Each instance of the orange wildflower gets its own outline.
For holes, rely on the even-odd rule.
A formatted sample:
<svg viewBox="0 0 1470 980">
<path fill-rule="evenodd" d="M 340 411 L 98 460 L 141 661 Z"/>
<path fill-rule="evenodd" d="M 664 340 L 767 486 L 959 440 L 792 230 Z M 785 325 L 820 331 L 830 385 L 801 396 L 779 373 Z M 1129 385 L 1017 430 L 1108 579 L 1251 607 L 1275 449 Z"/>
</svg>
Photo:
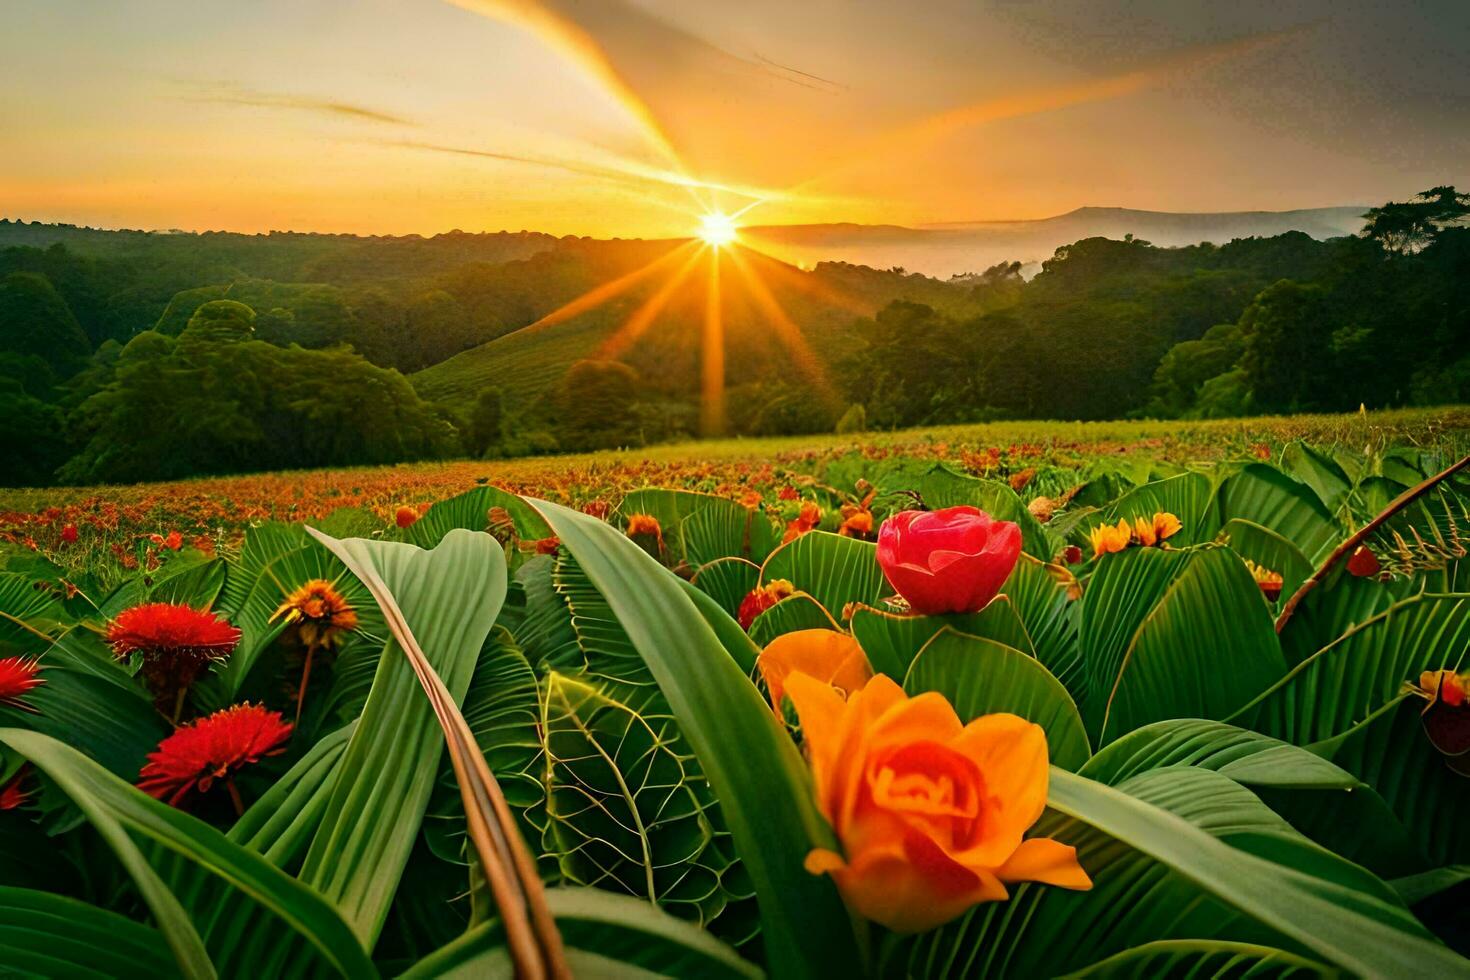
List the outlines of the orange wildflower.
<svg viewBox="0 0 1470 980">
<path fill-rule="evenodd" d="M 788 677 L 799 673 L 831 686 L 845 698 L 862 689 L 874 675 L 864 652 L 853 637 L 845 633 L 820 628 L 795 631 L 779 636 L 764 648 L 758 657 L 757 665 L 769 693 L 773 709 L 780 715 Z"/>
<path fill-rule="evenodd" d="M 1074 847 L 1044 838 L 1023 839 L 1045 808 L 1049 775 L 1047 744 L 1042 728 L 1011 714 L 991 714 L 962 725 L 949 701 L 934 691 L 910 698 L 889 678 L 880 674 L 846 699 L 829 684 L 800 672 L 791 674 L 784 685 L 799 713 L 814 775 L 818 805 L 831 824 L 845 853 L 816 848 L 805 859 L 808 872 L 832 875 L 846 902 L 858 913 L 899 933 L 919 932 L 946 923 L 977 903 L 1007 899 L 1006 882 L 1038 881 L 1078 890 L 1091 888 L 1091 880 L 1078 863 Z"/>
<path fill-rule="evenodd" d="M 1268 602 L 1275 602 L 1280 596 L 1284 583 L 1283 576 L 1279 573 L 1259 565 L 1249 559 L 1244 559 L 1246 565 L 1263 594 Z"/>
<path fill-rule="evenodd" d="M 1431 707 L 1436 703 L 1451 707 L 1460 707 L 1466 703 L 1467 690 L 1470 686 L 1470 679 L 1451 670 L 1422 671 L 1417 685 L 1409 685 L 1415 694 L 1429 701 Z"/>
<path fill-rule="evenodd" d="M 1182 530 L 1182 524 L 1178 517 L 1169 512 L 1156 512 L 1151 519 L 1139 518 L 1134 521 L 1134 535 L 1139 544 L 1146 547 L 1154 546 Z"/>
<path fill-rule="evenodd" d="M 822 511 L 814 501 L 806 501 L 801 504 L 797 517 L 788 523 L 782 543 L 786 543 L 816 528 L 820 523 L 822 516 Z"/>
<path fill-rule="evenodd" d="M 1132 539 L 1132 530 L 1126 519 L 1120 519 L 1116 525 L 1101 524 L 1091 530 L 1089 536 L 1095 558 L 1107 553 L 1120 552 L 1127 548 Z"/>
<path fill-rule="evenodd" d="M 358 628 L 358 619 L 355 609 L 336 589 L 330 581 L 314 578 L 292 592 L 271 615 L 270 622 L 283 618 L 287 625 L 295 625 L 298 640 L 303 647 L 333 649 L 344 635 Z"/>
<path fill-rule="evenodd" d="M 412 507 L 407 505 L 403 505 L 398 507 L 395 513 L 395 522 L 398 527 L 402 529 L 406 529 L 416 523 L 420 516 L 418 511 Z"/>
<path fill-rule="evenodd" d="M 863 538 L 872 534 L 874 518 L 872 512 L 865 506 L 858 504 L 844 504 L 840 510 L 843 520 L 837 533 L 842 536 Z"/>
</svg>

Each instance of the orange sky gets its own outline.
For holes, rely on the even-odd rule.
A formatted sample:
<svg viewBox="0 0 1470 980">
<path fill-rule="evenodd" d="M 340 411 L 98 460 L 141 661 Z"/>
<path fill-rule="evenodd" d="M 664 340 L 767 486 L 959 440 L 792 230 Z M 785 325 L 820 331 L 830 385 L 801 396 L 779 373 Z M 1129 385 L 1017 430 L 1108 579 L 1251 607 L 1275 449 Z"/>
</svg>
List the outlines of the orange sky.
<svg viewBox="0 0 1470 980">
<path fill-rule="evenodd" d="M 125 227 L 395 233 L 513 229 L 621 237 L 687 235 L 703 209 L 749 207 L 748 222 L 862 221 L 903 223 L 1041 217 L 1089 204 L 1172 210 L 1274 209 L 1374 202 L 1450 181 L 1470 182 L 1470 134 L 1461 109 L 1470 93 L 1465 44 L 1470 6 L 1449 0 L 1207 4 L 1160 0 L 1039 0 L 1023 3 L 744 0 L 741 4 L 663 0 L 460 0 L 441 2 L 310 0 L 90 3 L 80 0 L 16 0 L 0 42 L 0 216 Z"/>
</svg>

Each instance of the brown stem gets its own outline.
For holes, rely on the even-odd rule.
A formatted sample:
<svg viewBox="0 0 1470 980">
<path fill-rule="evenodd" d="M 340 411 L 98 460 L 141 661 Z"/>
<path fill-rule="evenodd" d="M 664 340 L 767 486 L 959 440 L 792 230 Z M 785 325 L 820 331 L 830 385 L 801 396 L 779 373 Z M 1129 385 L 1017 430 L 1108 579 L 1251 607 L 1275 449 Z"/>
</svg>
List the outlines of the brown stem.
<svg viewBox="0 0 1470 980">
<path fill-rule="evenodd" d="M 1439 473 L 1406 490 L 1393 500 L 1373 519 L 1339 545 L 1327 558 L 1318 570 L 1295 591 L 1284 606 L 1275 624 L 1276 633 L 1280 633 L 1303 598 L 1321 583 L 1338 562 L 1351 553 L 1376 530 L 1402 509 L 1438 484 L 1470 464 L 1469 454 Z"/>
<path fill-rule="evenodd" d="M 187 686 L 181 686 L 176 695 L 171 721 L 174 727 L 178 727 L 182 713 L 187 693 Z"/>
<path fill-rule="evenodd" d="M 298 728 L 304 704 L 304 700 L 311 670 L 313 654 L 315 649 L 314 645 L 307 647 L 302 675 L 298 695 L 294 726 Z"/>
<path fill-rule="evenodd" d="M 227 778 L 225 782 L 227 790 L 234 806 L 237 817 L 243 816 L 245 808 L 241 796 L 232 776 Z"/>
</svg>

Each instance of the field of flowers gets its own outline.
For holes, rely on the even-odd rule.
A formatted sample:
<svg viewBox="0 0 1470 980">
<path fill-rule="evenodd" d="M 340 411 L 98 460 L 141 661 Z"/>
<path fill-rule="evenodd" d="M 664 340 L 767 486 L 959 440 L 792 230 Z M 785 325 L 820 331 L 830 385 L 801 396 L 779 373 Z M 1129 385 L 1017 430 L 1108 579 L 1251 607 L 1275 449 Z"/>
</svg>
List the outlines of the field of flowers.
<svg viewBox="0 0 1470 980">
<path fill-rule="evenodd" d="M 1186 424 L 1000 425 L 891 435 L 673 447 L 650 453 L 232 478 L 140 487 L 6 492 L 0 529 L 0 973 L 45 976 L 1285 976 L 1470 976 L 1470 456 L 1470 411 Z"/>
</svg>

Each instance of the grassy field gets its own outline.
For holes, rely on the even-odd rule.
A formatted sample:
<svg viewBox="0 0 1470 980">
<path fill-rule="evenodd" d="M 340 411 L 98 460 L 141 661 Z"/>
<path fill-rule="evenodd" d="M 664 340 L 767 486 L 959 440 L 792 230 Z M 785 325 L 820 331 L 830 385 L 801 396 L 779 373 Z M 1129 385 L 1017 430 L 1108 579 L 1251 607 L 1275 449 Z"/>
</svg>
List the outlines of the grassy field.
<svg viewBox="0 0 1470 980">
<path fill-rule="evenodd" d="M 485 483 L 580 505 L 597 500 L 615 504 L 624 492 L 642 486 L 680 487 L 736 497 L 753 491 L 770 500 L 784 484 L 847 479 L 862 466 L 833 470 L 833 462 L 862 456 L 875 461 L 899 457 L 943 462 L 977 475 L 1007 479 L 1025 486 L 1038 471 L 1051 475 L 1049 485 L 1064 484 L 1093 465 L 1130 462 L 1186 464 L 1229 458 L 1271 458 L 1292 440 L 1362 452 L 1409 444 L 1458 456 L 1470 450 L 1470 407 L 1446 407 L 1343 415 L 1312 415 L 1195 422 L 1009 422 L 876 433 L 707 441 L 577 455 L 510 460 L 470 460 L 378 467 L 257 474 L 140 485 L 0 490 L 0 539 L 48 550 L 59 547 L 63 528 L 75 524 L 82 540 L 117 550 L 140 537 L 178 532 L 188 541 L 227 546 L 250 524 L 265 520 L 318 520 L 346 508 L 360 512 L 364 520 L 390 521 L 400 505 L 421 507 Z"/>
</svg>

